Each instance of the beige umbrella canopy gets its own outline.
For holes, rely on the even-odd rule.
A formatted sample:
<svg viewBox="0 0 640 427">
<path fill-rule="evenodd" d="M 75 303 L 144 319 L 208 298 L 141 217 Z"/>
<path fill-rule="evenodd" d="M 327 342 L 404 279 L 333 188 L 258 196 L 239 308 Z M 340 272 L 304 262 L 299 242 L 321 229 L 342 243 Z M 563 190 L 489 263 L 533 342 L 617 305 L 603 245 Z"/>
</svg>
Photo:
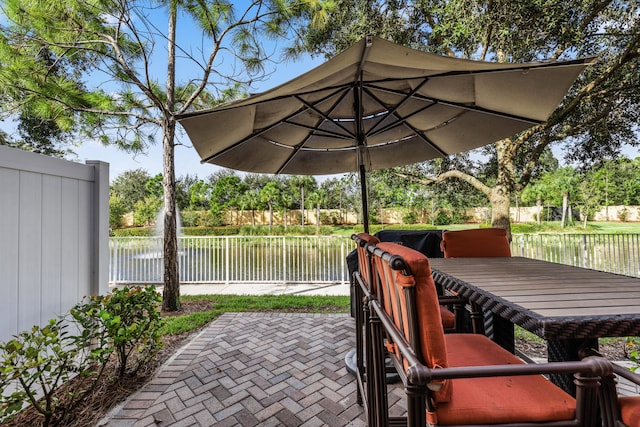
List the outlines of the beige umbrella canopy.
<svg viewBox="0 0 640 427">
<path fill-rule="evenodd" d="M 591 60 L 560 62 L 515 64 L 482 62 L 435 55 L 407 48 L 373 36 L 368 36 L 322 65 L 269 91 L 208 110 L 185 114 L 178 118 L 203 161 L 229 168 L 258 173 L 323 175 L 377 169 L 399 166 L 470 150 L 513 135 L 536 124 L 544 122 L 561 101 L 576 78 Z"/>
</svg>

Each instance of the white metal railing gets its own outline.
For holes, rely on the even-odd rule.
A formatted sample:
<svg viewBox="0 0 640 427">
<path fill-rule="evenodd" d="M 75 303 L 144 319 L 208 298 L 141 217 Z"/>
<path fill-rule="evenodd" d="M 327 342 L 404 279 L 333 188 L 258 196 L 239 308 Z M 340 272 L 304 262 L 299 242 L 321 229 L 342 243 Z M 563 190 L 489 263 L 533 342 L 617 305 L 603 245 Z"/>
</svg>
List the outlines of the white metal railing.
<svg viewBox="0 0 640 427">
<path fill-rule="evenodd" d="M 179 261 L 180 281 L 184 283 L 248 283 L 252 282 L 285 283 L 349 283 L 346 255 L 356 246 L 349 237 L 322 236 L 208 236 L 206 237 L 179 237 Z M 110 283 L 162 283 L 163 277 L 162 238 L 152 237 L 113 237 L 110 242 Z"/>
<path fill-rule="evenodd" d="M 349 237 L 323 236 L 209 236 L 205 237 L 179 237 L 180 281 L 187 283 L 349 283 L 346 256 L 356 247 Z M 640 234 L 514 234 L 511 246 L 513 256 L 521 256 L 633 276 L 640 277 Z M 130 283 L 162 283 L 163 268 L 162 255 L 162 238 L 148 237 L 115 237 L 110 240 L 109 282 L 113 284 Z"/>
<path fill-rule="evenodd" d="M 520 256 L 604 271 L 636 277 L 640 277 L 640 234 L 544 234 L 523 234 L 513 235 L 511 246 L 512 255 Z"/>
</svg>

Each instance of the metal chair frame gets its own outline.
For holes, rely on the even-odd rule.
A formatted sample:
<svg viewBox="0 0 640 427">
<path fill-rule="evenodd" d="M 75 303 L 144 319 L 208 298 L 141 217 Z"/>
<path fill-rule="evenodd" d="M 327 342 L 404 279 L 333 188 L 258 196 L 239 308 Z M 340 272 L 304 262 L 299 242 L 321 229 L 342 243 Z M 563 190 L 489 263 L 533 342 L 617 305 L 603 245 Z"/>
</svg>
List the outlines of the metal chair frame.
<svg viewBox="0 0 640 427">
<path fill-rule="evenodd" d="M 375 381 L 373 417 L 374 422 L 369 425 L 384 426 L 406 425 L 422 427 L 426 425 L 426 410 L 436 410 L 431 404 L 432 393 L 428 385 L 434 381 L 461 378 L 475 378 L 496 376 L 548 375 L 554 373 L 574 373 L 577 391 L 576 398 L 576 418 L 569 421 L 556 421 L 545 423 L 535 423 L 501 424 L 506 427 L 541 425 L 559 427 L 579 426 L 596 427 L 598 420 L 598 409 L 597 405 L 600 377 L 610 375 L 613 369 L 612 364 L 604 358 L 592 356 L 580 361 L 537 364 L 476 366 L 470 367 L 456 367 L 432 369 L 428 368 L 421 359 L 416 309 L 415 287 L 406 287 L 403 294 L 396 292 L 394 298 L 405 298 L 409 331 L 401 331 L 387 313 L 381 298 L 371 298 L 368 302 L 370 307 L 369 316 L 370 327 L 366 328 L 372 348 L 367 350 L 372 352 L 373 370 Z M 407 417 L 389 418 L 386 395 L 387 391 L 384 374 L 384 349 L 383 338 L 392 341 L 399 351 L 399 355 L 391 352 L 391 358 L 404 384 L 407 397 Z M 412 275 L 409 267 L 400 256 L 390 254 L 373 245 L 367 245 L 367 249 L 372 255 L 380 258 L 394 270 L 399 270 L 404 275 Z M 405 332 L 408 332 L 409 340 L 405 339 Z"/>
</svg>

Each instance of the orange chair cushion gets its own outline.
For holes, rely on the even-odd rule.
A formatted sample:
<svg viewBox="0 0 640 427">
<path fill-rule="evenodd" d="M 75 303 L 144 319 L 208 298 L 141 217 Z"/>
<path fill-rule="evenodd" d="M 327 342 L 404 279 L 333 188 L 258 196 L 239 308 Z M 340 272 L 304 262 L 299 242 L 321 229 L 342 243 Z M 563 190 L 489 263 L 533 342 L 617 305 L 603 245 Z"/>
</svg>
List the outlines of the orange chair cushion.
<svg viewBox="0 0 640 427">
<path fill-rule="evenodd" d="M 401 256 L 409 266 L 413 275 L 406 277 L 399 271 L 393 271 L 394 279 L 399 286 L 415 286 L 417 321 L 420 326 L 419 331 L 419 339 L 421 347 L 421 357 L 426 366 L 430 368 L 447 367 L 447 353 L 441 312 L 429 262 L 426 256 L 419 252 L 407 247 L 392 243 L 381 242 L 377 247 L 392 254 Z M 451 393 L 450 383 L 446 382 L 441 389 L 435 393 L 436 400 L 445 402 L 449 400 Z"/>
<path fill-rule="evenodd" d="M 378 238 L 367 233 L 359 233 L 358 232 L 357 237 L 363 240 L 368 243 L 374 244 L 374 245 L 379 243 L 380 241 Z"/>
<path fill-rule="evenodd" d="M 455 327 L 455 314 L 452 312 L 447 308 L 443 306 L 440 306 L 440 311 L 442 324 L 444 329 L 450 329 Z"/>
<path fill-rule="evenodd" d="M 636 396 L 622 396 L 618 398 L 620 404 L 621 412 L 621 416 L 622 420 L 627 427 L 640 427 L 640 397 Z"/>
<path fill-rule="evenodd" d="M 527 376 L 495 377 L 469 379 L 453 379 L 453 392 L 449 403 L 438 403 L 437 418 L 441 425 L 510 423 L 545 421 L 570 420 L 575 418 L 576 400 L 541 375 Z M 446 334 L 445 339 L 448 350 L 447 356 L 450 367 L 475 366 L 506 364 L 524 364 L 522 360 L 505 350 L 483 335 L 477 334 Z"/>
<path fill-rule="evenodd" d="M 458 257 L 507 257 L 511 256 L 510 246 L 507 237 L 506 230 L 499 228 L 488 228 L 486 229 L 474 229 L 454 231 L 446 231 L 442 233 L 441 249 L 444 254 L 445 258 Z"/>
<path fill-rule="evenodd" d="M 372 275 L 370 258 L 365 247 L 358 244 L 357 248 L 359 272 L 362 278 L 369 288 L 374 294 L 377 292 L 376 283 Z M 360 233 L 356 236 L 368 243 L 376 245 L 380 241 L 376 237 L 366 233 Z"/>
</svg>

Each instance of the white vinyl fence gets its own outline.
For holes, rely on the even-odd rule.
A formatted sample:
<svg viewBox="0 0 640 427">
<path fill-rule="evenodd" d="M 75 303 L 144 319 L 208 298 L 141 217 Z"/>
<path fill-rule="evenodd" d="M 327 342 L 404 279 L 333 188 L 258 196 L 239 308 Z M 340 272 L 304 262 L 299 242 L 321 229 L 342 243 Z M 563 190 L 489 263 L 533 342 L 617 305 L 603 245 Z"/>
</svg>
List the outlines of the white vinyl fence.
<svg viewBox="0 0 640 427">
<path fill-rule="evenodd" d="M 101 162 L 74 163 L 0 145 L 0 292 L 0 341 L 6 341 L 19 332 L 44 323 L 69 309 L 85 296 L 108 291 L 109 164 Z"/>
<path fill-rule="evenodd" d="M 305 236 L 269 237 L 237 236 L 219 237 L 210 236 L 206 237 L 180 237 L 180 281 L 187 283 L 349 283 L 346 256 L 356 247 L 349 237 Z M 512 255 L 533 258 L 640 277 L 640 235 L 596 235 L 531 234 L 513 236 Z M 111 284 L 162 283 L 162 238 L 121 237 L 110 239 L 111 260 L 109 274 Z"/>
</svg>

